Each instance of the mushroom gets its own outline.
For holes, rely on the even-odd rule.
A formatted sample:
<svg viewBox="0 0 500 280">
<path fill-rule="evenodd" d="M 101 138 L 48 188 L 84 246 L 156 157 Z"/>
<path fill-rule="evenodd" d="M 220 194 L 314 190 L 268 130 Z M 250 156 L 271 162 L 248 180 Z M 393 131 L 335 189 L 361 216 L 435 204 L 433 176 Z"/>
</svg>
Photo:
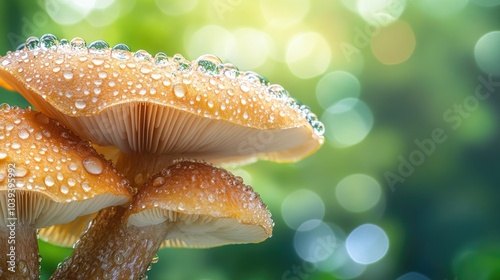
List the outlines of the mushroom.
<svg viewBox="0 0 500 280">
<path fill-rule="evenodd" d="M 73 254 L 51 279 L 66 279 L 70 276 L 77 275 L 82 279 L 87 279 L 107 276 L 116 279 L 136 279 L 143 275 L 160 245 L 179 247 L 212 247 L 228 244 L 255 243 L 263 241 L 271 236 L 273 224 L 270 213 L 259 197 L 250 186 L 244 185 L 241 177 L 236 177 L 224 170 L 202 162 L 181 160 L 175 163 L 150 178 L 137 194 L 128 210 L 124 211 L 123 220 L 115 219 L 106 219 L 112 222 L 99 230 L 106 231 L 106 235 L 85 235 L 78 244 L 77 254 Z M 104 223 L 93 223 L 89 231 L 98 232 L 98 230 L 91 228 Z M 85 268 L 69 265 L 75 263 L 85 264 Z M 110 258 L 107 252 L 114 252 Z"/>
<path fill-rule="evenodd" d="M 3 103 L 0 107 L 0 249 L 0 278 L 5 279 L 38 278 L 39 270 L 39 260 L 37 238 L 37 228 L 68 222 L 80 216 L 96 212 L 104 207 L 126 204 L 132 199 L 127 181 L 119 174 L 110 163 L 97 154 L 87 141 L 83 141 L 58 123 L 39 112 L 9 106 Z"/>
<path fill-rule="evenodd" d="M 311 154 L 319 148 L 323 142 L 324 126 L 309 109 L 290 96 L 283 87 L 270 83 L 262 77 L 252 72 L 242 72 L 230 64 L 223 64 L 216 56 L 204 55 L 193 61 L 188 61 L 179 54 L 169 57 L 162 53 L 153 56 L 144 51 L 131 52 L 123 43 L 111 48 L 103 41 L 95 41 L 87 47 L 83 39 L 75 38 L 70 41 L 47 34 L 39 38 L 29 37 L 25 46 L 0 58 L 0 86 L 19 92 L 38 109 L 57 119 L 83 138 L 90 140 L 102 154 L 111 155 L 117 169 L 126 176 L 135 188 L 140 189 L 146 180 L 179 158 L 193 158 L 206 160 L 214 163 L 245 162 L 260 159 L 282 162 L 295 161 Z M 119 221 L 123 213 L 114 208 L 100 216 Z M 104 224 L 113 225 L 111 221 L 97 218 Z M 92 236 L 92 228 L 86 233 Z M 93 226 L 99 228 L 94 220 Z"/>
<path fill-rule="evenodd" d="M 145 51 L 130 52 L 123 43 L 111 49 L 104 41 L 95 41 L 87 47 L 83 39 L 75 38 L 69 42 L 64 39 L 59 42 L 55 36 L 48 34 L 39 38 L 29 37 L 24 47 L 0 58 L 0 86 L 18 91 L 37 109 L 58 120 L 83 138 L 89 140 L 94 144 L 107 147 L 103 152 L 116 154 L 116 167 L 133 183 L 140 186 L 150 175 L 155 174 L 175 158 L 197 158 L 216 163 L 246 161 L 264 159 L 281 162 L 298 160 L 314 152 L 322 145 L 324 127 L 308 107 L 299 103 L 281 86 L 269 83 L 262 77 L 252 72 L 240 72 L 232 65 L 222 63 L 216 56 L 204 55 L 191 62 L 177 54 L 170 58 L 160 52 L 153 57 Z"/>
</svg>

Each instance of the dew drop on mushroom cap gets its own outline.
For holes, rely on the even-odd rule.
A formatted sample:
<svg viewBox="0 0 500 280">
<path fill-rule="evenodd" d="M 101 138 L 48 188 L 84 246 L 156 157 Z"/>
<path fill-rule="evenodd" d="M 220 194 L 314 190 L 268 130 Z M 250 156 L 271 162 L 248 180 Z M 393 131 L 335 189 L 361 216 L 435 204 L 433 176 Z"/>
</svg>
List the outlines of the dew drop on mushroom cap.
<svg viewBox="0 0 500 280">
<path fill-rule="evenodd" d="M 7 208 L 6 196 L 14 186 L 17 200 L 16 216 L 19 222 L 29 223 L 38 228 L 69 222 L 80 216 L 96 212 L 105 207 L 125 204 L 131 200 L 131 196 L 128 183 L 114 168 L 110 163 L 97 154 L 87 141 L 83 141 L 54 120 L 50 119 L 42 113 L 27 109 L 21 109 L 4 104 L 0 106 L 0 210 L 1 216 L 0 227 L 6 226 Z M 83 162 L 90 158 L 96 160 L 101 169 L 98 175 L 87 170 Z M 8 181 L 10 175 L 14 180 Z"/>
<path fill-rule="evenodd" d="M 153 56 L 145 51 L 130 52 L 128 47 L 122 44 L 110 49 L 107 43 L 98 40 L 87 47 L 83 39 L 75 38 L 62 44 L 52 35 L 44 35 L 39 39 L 31 36 L 24 47 L 0 58 L 0 86 L 20 93 L 39 110 L 60 121 L 82 137 L 102 146 L 115 146 L 125 153 L 152 153 L 204 159 L 214 162 L 241 161 L 260 158 L 276 161 L 295 161 L 313 153 L 323 142 L 323 125 L 307 106 L 301 104 L 293 98 L 280 85 L 274 85 L 255 73 L 238 71 L 235 66 L 222 63 L 216 56 L 204 55 L 191 62 L 178 54 L 170 56 L 160 53 Z"/>
<path fill-rule="evenodd" d="M 229 244 L 254 243 L 263 241 L 271 236 L 273 225 L 270 213 L 258 194 L 249 186 L 245 185 L 240 177 L 236 177 L 227 171 L 199 161 L 178 161 L 150 179 L 134 198 L 133 203 L 125 215 L 129 226 L 145 227 L 162 223 L 167 223 L 168 233 L 162 245 L 164 247 L 211 247 Z"/>
</svg>

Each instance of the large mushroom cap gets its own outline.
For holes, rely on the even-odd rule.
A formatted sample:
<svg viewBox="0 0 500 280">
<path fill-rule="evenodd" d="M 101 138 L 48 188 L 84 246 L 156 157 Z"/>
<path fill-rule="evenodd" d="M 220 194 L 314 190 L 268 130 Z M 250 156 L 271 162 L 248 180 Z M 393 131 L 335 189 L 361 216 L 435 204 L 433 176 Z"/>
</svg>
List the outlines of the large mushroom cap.
<svg viewBox="0 0 500 280">
<path fill-rule="evenodd" d="M 295 100 L 280 85 L 272 85 L 255 73 L 238 71 L 233 65 L 223 64 L 219 59 L 211 55 L 202 56 L 194 61 L 188 61 L 180 55 L 169 57 L 162 53 L 152 56 L 144 51 L 130 52 L 126 46 L 120 45 L 112 49 L 103 41 L 94 42 L 87 47 L 84 40 L 80 38 L 59 41 L 52 35 L 45 35 L 40 38 L 31 37 L 27 40 L 26 47 L 0 58 L 0 86 L 18 91 L 39 110 L 57 119 L 84 138 L 102 146 L 115 146 L 125 153 L 140 152 L 171 154 L 182 157 L 201 158 L 213 161 L 244 160 L 260 158 L 278 161 L 295 161 L 316 151 L 323 141 L 323 126 L 309 109 Z"/>
<path fill-rule="evenodd" d="M 128 219 L 128 225 L 141 226 L 153 225 L 166 222 L 169 228 L 169 232 L 162 246 L 185 247 L 211 247 L 229 244 L 261 242 L 271 236 L 273 224 L 270 213 L 258 194 L 249 186 L 243 184 L 242 180 L 226 171 L 201 162 L 183 161 L 174 164 L 151 178 L 147 184 L 139 191 L 126 215 Z"/>
<path fill-rule="evenodd" d="M 131 196 L 127 181 L 114 169 L 112 165 L 95 152 L 87 141 L 83 141 L 58 123 L 39 112 L 11 107 L 5 104 L 0 106 L 0 227 L 5 226 L 8 218 L 14 216 L 21 222 L 33 224 L 37 228 L 69 222 L 80 216 L 96 212 L 105 207 L 125 204 L 131 200 Z M 16 200 L 14 204 L 8 199 L 12 197 Z"/>
</svg>

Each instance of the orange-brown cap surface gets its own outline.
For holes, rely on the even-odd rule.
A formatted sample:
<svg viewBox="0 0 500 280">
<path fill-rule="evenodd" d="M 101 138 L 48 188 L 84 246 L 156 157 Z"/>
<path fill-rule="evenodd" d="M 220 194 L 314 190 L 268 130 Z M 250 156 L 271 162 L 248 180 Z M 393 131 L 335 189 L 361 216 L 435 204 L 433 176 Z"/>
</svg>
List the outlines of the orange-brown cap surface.
<svg viewBox="0 0 500 280">
<path fill-rule="evenodd" d="M 93 150 L 89 143 L 80 139 L 57 122 L 39 112 L 11 107 L 5 104 L 0 106 L 0 226 L 5 224 L 7 218 L 14 216 L 21 222 L 30 223 L 38 227 L 42 227 L 69 222 L 82 215 L 93 213 L 105 207 L 124 204 L 128 202 L 131 198 L 128 184 L 109 162 L 105 160 Z M 9 204 L 8 198 L 15 198 L 15 205 Z"/>
<path fill-rule="evenodd" d="M 134 198 L 133 202 L 126 215 L 128 219 L 128 225 L 141 226 L 153 225 L 166 222 L 170 229 L 163 246 L 185 247 L 211 247 L 229 244 L 261 242 L 271 236 L 273 224 L 270 213 L 265 205 L 251 187 L 243 184 L 242 179 L 234 176 L 226 171 L 201 162 L 185 161 L 180 161 L 163 170 L 160 174 L 153 176 Z"/>
<path fill-rule="evenodd" d="M 323 142 L 323 126 L 309 109 L 295 100 L 280 85 L 272 85 L 255 73 L 238 71 L 233 65 L 221 63 L 219 59 L 211 55 L 202 56 L 194 61 L 188 61 L 180 55 L 169 57 L 162 53 L 152 56 L 144 51 L 131 52 L 123 44 L 111 49 L 104 41 L 96 41 L 87 47 L 81 38 L 59 41 L 52 35 L 44 35 L 40 39 L 32 37 L 27 40 L 25 48 L 8 54 L 0 59 L 0 86 L 18 91 L 39 110 L 57 119 L 84 138 L 102 146 L 115 146 L 126 153 L 138 152 L 163 153 L 181 156 L 213 160 L 244 160 L 260 158 L 278 161 L 293 161 L 313 153 Z"/>
</svg>

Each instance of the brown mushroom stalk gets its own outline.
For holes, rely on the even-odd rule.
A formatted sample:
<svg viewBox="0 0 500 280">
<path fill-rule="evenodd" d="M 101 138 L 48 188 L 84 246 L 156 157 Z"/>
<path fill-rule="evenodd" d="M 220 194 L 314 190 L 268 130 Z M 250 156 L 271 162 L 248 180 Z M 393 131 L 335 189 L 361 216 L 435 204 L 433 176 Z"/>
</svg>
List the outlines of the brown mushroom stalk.
<svg viewBox="0 0 500 280">
<path fill-rule="evenodd" d="M 123 221 L 123 215 L 126 209 L 121 207 L 111 207 L 104 211 L 100 211 L 93 221 L 86 234 L 84 234 L 78 242 L 75 247 L 74 253 L 62 263 L 50 279 L 141 279 L 140 276 L 145 275 L 146 271 L 167 233 L 167 224 L 158 224 L 146 228 L 131 226 L 127 227 Z"/>
<path fill-rule="evenodd" d="M 132 199 L 128 183 L 114 168 L 110 163 L 97 154 L 87 141 L 83 141 L 58 123 L 39 112 L 0 104 L 0 253 L 0 279 L 36 279 L 39 274 L 39 259 L 36 229 L 69 222 L 80 216 L 96 212 L 106 207 L 126 204 Z"/>
<path fill-rule="evenodd" d="M 12 220 L 7 226 L 3 225 L 0 228 L 0 257 L 0 279 L 31 279 L 38 276 L 40 268 L 39 255 L 36 231 L 36 226 Z"/>
<path fill-rule="evenodd" d="M 55 36 L 48 34 L 40 38 L 29 37 L 24 47 L 0 58 L 0 86 L 10 90 L 16 90 L 38 109 L 61 122 L 81 137 L 90 141 L 101 152 L 110 157 L 118 168 L 139 191 L 151 175 L 157 173 L 177 158 L 194 158 L 215 163 L 239 163 L 262 159 L 280 162 L 296 161 L 315 152 L 323 142 L 324 126 L 310 109 L 293 98 L 279 85 L 271 84 L 264 78 L 252 72 L 239 71 L 235 66 L 223 63 L 214 55 L 203 55 L 192 62 L 177 54 L 170 57 L 160 52 L 154 56 L 144 51 L 131 52 L 123 43 L 111 49 L 105 41 L 97 41 L 88 45 L 80 38 L 58 40 Z M 120 221 L 105 221 L 104 217 L 121 221 L 120 212 L 110 212 L 92 224 L 86 235 L 94 235 L 93 230 L 96 222 L 103 223 L 103 227 Z M 73 255 L 80 255 L 84 247 L 77 246 Z"/>
<path fill-rule="evenodd" d="M 76 275 L 80 279 L 88 279 L 98 277 L 117 279 L 138 279 L 140 275 L 144 275 L 160 245 L 172 247 L 213 247 L 227 244 L 254 243 L 260 242 L 270 237 L 273 225 L 269 211 L 252 188 L 243 184 L 242 180 L 226 171 L 201 162 L 183 161 L 174 164 L 155 175 L 142 187 L 128 210 L 119 209 L 115 207 L 111 210 L 100 211 L 87 233 L 79 241 L 72 256 L 64 262 L 51 279 L 67 279 Z"/>
</svg>

